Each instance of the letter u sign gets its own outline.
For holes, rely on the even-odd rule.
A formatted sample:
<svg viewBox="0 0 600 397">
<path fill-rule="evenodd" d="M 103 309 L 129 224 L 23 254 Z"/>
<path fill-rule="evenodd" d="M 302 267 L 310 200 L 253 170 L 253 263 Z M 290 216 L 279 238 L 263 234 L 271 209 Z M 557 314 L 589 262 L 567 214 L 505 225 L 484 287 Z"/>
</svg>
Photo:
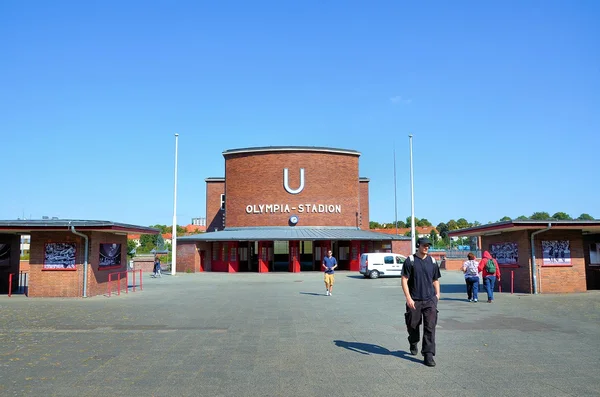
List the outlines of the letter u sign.
<svg viewBox="0 0 600 397">
<path fill-rule="evenodd" d="M 283 173 L 283 179 L 284 187 L 287 192 L 291 194 L 297 194 L 301 192 L 304 188 L 304 168 L 300 168 L 300 186 L 296 189 L 291 189 L 289 186 L 289 172 L 287 168 L 284 168 Z"/>
</svg>

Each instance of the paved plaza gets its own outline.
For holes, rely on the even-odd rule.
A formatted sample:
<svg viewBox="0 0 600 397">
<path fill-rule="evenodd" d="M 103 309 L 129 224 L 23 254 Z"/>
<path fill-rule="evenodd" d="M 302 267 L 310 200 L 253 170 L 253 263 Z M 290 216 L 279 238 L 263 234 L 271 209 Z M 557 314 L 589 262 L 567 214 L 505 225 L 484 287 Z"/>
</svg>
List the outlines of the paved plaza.
<svg viewBox="0 0 600 397">
<path fill-rule="evenodd" d="M 102 296 L 83 299 L 0 297 L 0 396 L 320 396 L 600 396 L 600 291 L 568 295 L 547 295 L 497 294 L 495 304 L 467 302 L 462 273 L 443 272 L 437 342 L 436 368 L 424 367 L 421 356 L 410 356 L 403 321 L 404 301 L 399 278 L 368 280 L 353 272 L 338 272 L 332 297 L 326 297 L 321 273 L 304 273 L 238 274 L 213 273 L 166 275 L 157 280 L 145 275 L 143 291 L 110 297 Z"/>
</svg>

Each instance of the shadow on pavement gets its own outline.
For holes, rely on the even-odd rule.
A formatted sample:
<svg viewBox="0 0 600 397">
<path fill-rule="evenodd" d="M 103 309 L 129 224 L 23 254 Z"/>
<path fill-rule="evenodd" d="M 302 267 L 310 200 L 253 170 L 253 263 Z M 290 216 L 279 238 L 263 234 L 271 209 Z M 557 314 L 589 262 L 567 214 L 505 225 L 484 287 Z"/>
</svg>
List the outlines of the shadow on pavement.
<svg viewBox="0 0 600 397">
<path fill-rule="evenodd" d="M 466 295 L 466 284 L 462 283 L 464 284 L 441 284 L 441 293 L 465 293 Z"/>
<path fill-rule="evenodd" d="M 327 296 L 323 293 L 306 292 L 300 292 L 298 293 L 306 295 L 321 296 Z"/>
<path fill-rule="evenodd" d="M 362 275 L 346 275 L 347 278 L 364 279 L 365 277 Z"/>
<path fill-rule="evenodd" d="M 350 342 L 339 340 L 334 340 L 335 345 L 349 350 L 355 352 L 366 355 L 373 354 L 386 355 L 390 355 L 405 359 L 406 360 L 418 363 L 421 363 L 422 361 L 416 358 L 409 353 L 405 351 L 397 351 L 393 352 L 381 346 L 372 344 L 356 342 Z"/>
</svg>

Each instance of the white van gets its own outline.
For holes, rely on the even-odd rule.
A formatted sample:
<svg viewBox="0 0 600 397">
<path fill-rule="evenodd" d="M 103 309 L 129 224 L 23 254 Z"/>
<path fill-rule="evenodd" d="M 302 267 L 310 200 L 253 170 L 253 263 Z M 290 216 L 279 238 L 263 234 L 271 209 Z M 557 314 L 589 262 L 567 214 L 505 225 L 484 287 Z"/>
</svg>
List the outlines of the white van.
<svg viewBox="0 0 600 397">
<path fill-rule="evenodd" d="M 375 279 L 381 276 L 401 276 L 402 267 L 406 257 L 402 255 L 393 253 L 365 253 L 361 255 L 360 264 L 360 273 L 364 275 L 364 277 L 370 277 L 371 279 Z"/>
</svg>

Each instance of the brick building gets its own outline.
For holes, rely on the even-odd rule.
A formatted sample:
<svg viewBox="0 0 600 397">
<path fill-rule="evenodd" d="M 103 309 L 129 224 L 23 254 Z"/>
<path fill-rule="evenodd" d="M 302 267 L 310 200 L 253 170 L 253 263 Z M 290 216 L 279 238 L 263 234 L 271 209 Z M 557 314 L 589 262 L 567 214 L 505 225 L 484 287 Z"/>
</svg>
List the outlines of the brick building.
<svg viewBox="0 0 600 397">
<path fill-rule="evenodd" d="M 206 177 L 206 233 L 178 238 L 177 253 L 177 271 L 216 271 L 231 272 L 248 271 L 255 272 L 320 270 L 321 259 L 329 248 L 338 260 L 340 269 L 358 271 L 360 252 L 383 252 L 410 253 L 410 238 L 369 231 L 369 179 L 359 176 L 359 151 L 318 147 L 258 147 L 223 151 L 225 162 L 225 177 Z"/>
<path fill-rule="evenodd" d="M 35 297 L 82 297 L 98 295 L 105 292 L 109 274 L 127 271 L 127 233 L 158 234 L 159 230 L 146 227 L 105 221 L 83 220 L 53 220 L 0 220 L 0 294 L 8 294 L 9 274 L 18 275 L 22 271 L 20 259 L 20 235 L 25 234 L 30 235 L 30 256 L 27 282 L 28 296 Z M 13 283 L 12 292 L 19 286 Z"/>
<path fill-rule="evenodd" d="M 513 282 L 515 292 L 526 293 L 558 293 L 581 292 L 594 289 L 600 289 L 600 221 L 515 221 L 495 223 L 466 229 L 450 231 L 449 235 L 454 237 L 465 236 L 480 236 L 482 249 L 490 252 L 498 260 L 501 270 L 501 285 L 503 291 L 510 291 Z"/>
</svg>

